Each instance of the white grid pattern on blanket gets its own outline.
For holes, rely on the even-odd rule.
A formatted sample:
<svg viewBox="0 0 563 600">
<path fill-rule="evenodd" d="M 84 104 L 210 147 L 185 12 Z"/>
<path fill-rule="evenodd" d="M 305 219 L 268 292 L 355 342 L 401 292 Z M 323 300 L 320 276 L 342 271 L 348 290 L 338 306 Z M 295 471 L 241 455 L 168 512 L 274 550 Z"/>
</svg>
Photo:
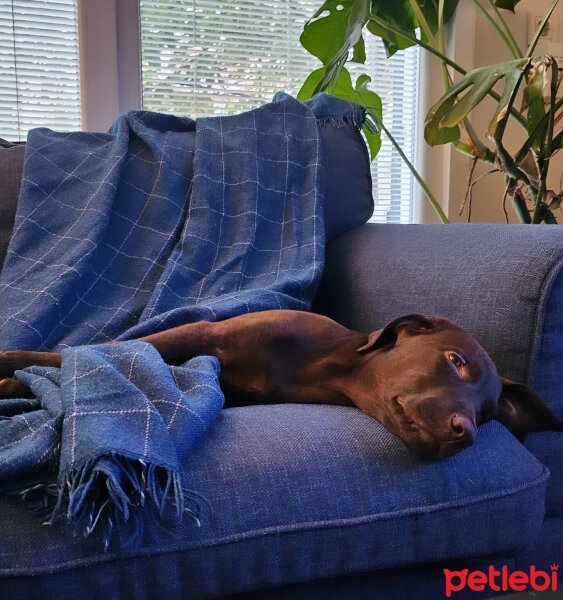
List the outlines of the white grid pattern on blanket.
<svg viewBox="0 0 563 600">
<path fill-rule="evenodd" d="M 23 186 L 24 201 L 20 206 L 4 274 L 0 281 L 0 301 L 6 295 L 8 308 L 0 316 L 0 331 L 25 330 L 24 347 L 42 349 L 105 341 L 117 337 L 139 322 L 152 318 L 154 325 L 168 326 L 168 312 L 201 304 L 198 314 L 188 318 L 220 318 L 236 312 L 286 306 L 289 296 L 293 308 L 305 308 L 313 280 L 318 274 L 322 250 L 318 209 L 320 153 L 315 117 L 298 105 L 278 102 L 238 116 L 198 121 L 196 142 L 205 141 L 195 158 L 197 172 L 190 178 L 194 152 L 178 132 L 155 132 L 150 128 L 153 115 L 138 112 L 128 119 L 135 135 L 145 136 L 143 146 L 116 144 L 119 128 L 110 135 L 72 133 L 57 136 L 39 131 L 26 156 Z M 306 158 L 296 159 L 291 149 L 296 144 L 306 149 Z M 288 130 L 286 119 L 300 120 L 300 127 Z M 296 227 L 305 229 L 301 237 L 293 235 Z M 139 163 L 151 177 L 140 176 Z M 2 343 L 14 347 L 13 335 Z M 251 268 L 256 259 L 262 265 L 258 271 Z M 175 185 L 180 194 L 169 194 Z M 261 290 L 258 304 L 252 299 Z M 107 220 L 104 232 L 99 224 Z M 46 172 L 49 188 L 43 183 Z"/>
</svg>

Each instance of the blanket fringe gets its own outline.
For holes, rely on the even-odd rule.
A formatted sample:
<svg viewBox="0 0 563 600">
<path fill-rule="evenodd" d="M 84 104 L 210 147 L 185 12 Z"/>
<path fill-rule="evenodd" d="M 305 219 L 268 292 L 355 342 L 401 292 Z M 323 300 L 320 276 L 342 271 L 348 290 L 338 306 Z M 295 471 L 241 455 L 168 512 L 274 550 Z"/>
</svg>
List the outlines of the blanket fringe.
<svg viewBox="0 0 563 600">
<path fill-rule="evenodd" d="M 347 126 L 351 126 L 359 130 L 364 124 L 366 120 L 366 112 L 365 108 L 359 106 L 355 108 L 357 109 L 341 115 L 326 117 L 318 117 L 317 122 L 319 126 L 323 127 L 328 125 L 339 128 Z"/>
<path fill-rule="evenodd" d="M 97 529 L 101 532 L 104 550 L 108 551 L 114 537 L 118 536 L 120 548 L 137 548 L 142 540 L 144 527 L 147 521 L 158 527 L 160 531 L 172 535 L 184 516 L 191 518 L 198 527 L 205 500 L 196 493 L 182 488 L 180 475 L 172 470 L 140 460 L 131 460 L 115 453 L 100 459 L 93 460 L 74 470 L 57 483 L 40 482 L 17 492 L 27 505 L 44 520 L 45 525 L 61 524 L 75 536 L 88 537 Z"/>
</svg>

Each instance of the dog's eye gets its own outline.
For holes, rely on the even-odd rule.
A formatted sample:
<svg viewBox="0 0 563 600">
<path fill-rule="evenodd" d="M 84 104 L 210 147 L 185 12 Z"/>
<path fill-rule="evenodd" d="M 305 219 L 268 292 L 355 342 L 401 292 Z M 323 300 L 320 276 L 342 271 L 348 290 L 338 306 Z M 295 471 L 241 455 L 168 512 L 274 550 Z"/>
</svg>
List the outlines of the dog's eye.
<svg viewBox="0 0 563 600">
<path fill-rule="evenodd" d="M 459 369 L 467 365 L 468 361 L 466 357 L 456 352 L 448 352 L 447 355 L 448 360 L 457 368 Z"/>
</svg>

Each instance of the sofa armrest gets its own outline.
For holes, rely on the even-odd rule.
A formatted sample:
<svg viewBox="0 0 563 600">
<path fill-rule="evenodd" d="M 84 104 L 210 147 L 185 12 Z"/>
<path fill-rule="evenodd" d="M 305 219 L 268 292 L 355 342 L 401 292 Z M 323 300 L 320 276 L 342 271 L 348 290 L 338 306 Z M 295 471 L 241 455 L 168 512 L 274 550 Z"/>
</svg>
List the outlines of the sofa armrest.
<svg viewBox="0 0 563 600">
<path fill-rule="evenodd" d="M 563 236 L 558 226 L 498 225 L 487 224 L 461 225 L 385 225 L 367 224 L 335 239 L 328 245 L 325 272 L 313 309 L 328 315 L 347 326 L 362 331 L 371 331 L 399 315 L 415 312 L 441 315 L 451 319 L 475 335 L 497 364 L 499 372 L 515 380 L 533 385 L 559 414 L 563 415 L 563 300 Z"/>
</svg>

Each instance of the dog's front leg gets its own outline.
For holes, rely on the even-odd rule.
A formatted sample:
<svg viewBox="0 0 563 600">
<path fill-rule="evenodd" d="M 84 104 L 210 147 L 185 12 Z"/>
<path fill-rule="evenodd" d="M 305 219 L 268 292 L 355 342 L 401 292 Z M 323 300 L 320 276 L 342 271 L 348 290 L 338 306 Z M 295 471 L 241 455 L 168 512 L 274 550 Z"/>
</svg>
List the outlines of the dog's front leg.
<svg viewBox="0 0 563 600">
<path fill-rule="evenodd" d="M 27 385 L 14 378 L 6 378 L 0 380 L 0 399 L 21 398 L 33 398 L 34 394 Z"/>
<path fill-rule="evenodd" d="M 23 369 L 32 366 L 44 366 L 61 367 L 61 354 L 54 352 L 45 352 L 23 351 L 15 350 L 17 351 L 10 351 L 0 352 L 0 379 L 9 378 L 13 377 L 15 371 Z"/>
</svg>

